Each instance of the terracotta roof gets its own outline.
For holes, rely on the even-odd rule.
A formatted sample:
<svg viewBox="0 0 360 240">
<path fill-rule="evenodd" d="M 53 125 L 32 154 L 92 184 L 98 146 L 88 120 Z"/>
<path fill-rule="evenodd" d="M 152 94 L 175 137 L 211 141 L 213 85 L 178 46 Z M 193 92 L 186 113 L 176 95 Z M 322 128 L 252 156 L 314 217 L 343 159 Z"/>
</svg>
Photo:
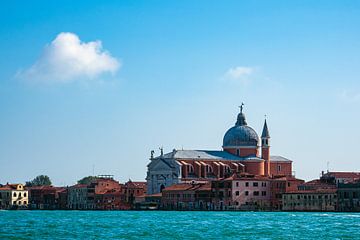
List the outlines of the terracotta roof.
<svg viewBox="0 0 360 240">
<path fill-rule="evenodd" d="M 19 185 L 23 185 L 21 184 L 8 184 L 4 185 L 4 186 L 0 188 L 0 190 L 16 190 L 18 186 Z"/>
<path fill-rule="evenodd" d="M 89 186 L 85 184 L 76 184 L 70 187 L 71 188 L 86 188 Z"/>
<path fill-rule="evenodd" d="M 166 191 L 188 191 L 205 190 L 209 190 L 211 189 L 211 185 L 208 183 L 206 184 L 175 184 L 165 188 L 164 190 L 163 188 L 163 192 Z"/>
<path fill-rule="evenodd" d="M 323 188 L 325 189 L 320 189 L 306 190 L 302 190 L 290 191 L 283 194 L 304 194 L 321 193 L 336 193 L 337 191 L 337 189 L 335 188 Z"/>
<path fill-rule="evenodd" d="M 311 188 L 312 190 L 323 189 L 336 189 L 336 185 L 331 183 L 322 182 L 321 180 L 317 179 L 307 182 L 302 184 L 298 186 L 299 189 L 304 187 L 307 188 Z"/>
<path fill-rule="evenodd" d="M 243 174 L 233 173 L 235 174 L 231 174 L 233 175 L 227 178 L 221 179 L 220 180 L 228 181 L 229 180 L 270 180 L 270 178 L 265 176 L 257 176 L 249 174 Z"/>
<path fill-rule="evenodd" d="M 124 184 L 126 185 L 124 186 L 128 187 L 131 186 L 129 187 L 142 188 L 146 188 L 146 182 L 135 182 L 130 180 Z"/>
<path fill-rule="evenodd" d="M 30 187 L 26 187 L 27 190 L 46 190 L 44 189 L 48 190 L 51 189 L 52 191 L 52 189 L 56 190 L 56 188 L 52 186 L 34 186 Z"/>
<path fill-rule="evenodd" d="M 329 173 L 325 173 L 324 176 L 331 176 L 337 178 L 352 178 L 357 179 L 355 178 L 360 178 L 360 172 L 327 172 Z"/>
</svg>

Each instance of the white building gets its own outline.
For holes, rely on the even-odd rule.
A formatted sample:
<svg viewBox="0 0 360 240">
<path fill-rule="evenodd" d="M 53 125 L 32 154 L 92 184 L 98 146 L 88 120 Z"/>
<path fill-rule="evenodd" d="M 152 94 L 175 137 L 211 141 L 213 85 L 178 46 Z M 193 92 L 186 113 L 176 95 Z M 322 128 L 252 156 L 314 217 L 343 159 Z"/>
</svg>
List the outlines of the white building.
<svg viewBox="0 0 360 240">
<path fill-rule="evenodd" d="M 6 184 L 6 185 L 0 188 L 0 209 L 8 209 L 27 208 L 28 204 L 28 191 L 24 189 L 24 185 L 20 184 Z"/>
</svg>

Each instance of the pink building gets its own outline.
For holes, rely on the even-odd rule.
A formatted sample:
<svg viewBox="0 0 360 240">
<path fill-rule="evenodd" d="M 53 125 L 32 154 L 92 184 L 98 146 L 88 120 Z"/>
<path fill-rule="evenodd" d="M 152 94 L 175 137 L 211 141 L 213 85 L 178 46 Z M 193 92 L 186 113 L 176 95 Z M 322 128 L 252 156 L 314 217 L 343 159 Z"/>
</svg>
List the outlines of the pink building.
<svg viewBox="0 0 360 240">
<path fill-rule="evenodd" d="M 262 176 L 247 175 L 233 174 L 231 177 L 220 180 L 212 181 L 213 200 L 214 210 L 221 210 L 229 209 L 237 210 L 262 209 L 270 209 L 270 201 L 271 197 L 270 184 L 270 180 L 268 177 Z"/>
</svg>

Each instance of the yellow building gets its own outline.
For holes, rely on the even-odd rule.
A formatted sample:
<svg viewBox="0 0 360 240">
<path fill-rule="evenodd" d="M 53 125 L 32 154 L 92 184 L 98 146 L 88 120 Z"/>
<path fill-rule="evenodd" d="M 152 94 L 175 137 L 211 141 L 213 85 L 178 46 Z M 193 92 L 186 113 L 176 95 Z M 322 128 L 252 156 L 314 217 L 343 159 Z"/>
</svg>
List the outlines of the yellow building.
<svg viewBox="0 0 360 240">
<path fill-rule="evenodd" d="M 0 209 L 20 209 L 27 208 L 28 204 L 28 191 L 24 189 L 24 185 L 20 184 L 6 184 L 5 186 L 1 187 L 0 188 Z"/>
</svg>

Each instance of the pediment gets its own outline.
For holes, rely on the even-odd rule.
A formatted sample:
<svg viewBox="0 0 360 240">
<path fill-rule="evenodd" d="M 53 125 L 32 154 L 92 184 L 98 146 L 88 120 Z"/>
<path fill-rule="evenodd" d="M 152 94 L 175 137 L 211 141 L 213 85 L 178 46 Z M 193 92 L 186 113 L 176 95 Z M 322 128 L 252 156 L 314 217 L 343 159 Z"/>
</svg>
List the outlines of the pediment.
<svg viewBox="0 0 360 240">
<path fill-rule="evenodd" d="M 171 170 L 172 168 L 169 163 L 166 163 L 165 160 L 159 159 L 155 159 L 157 160 L 152 160 L 152 162 L 148 165 L 148 169 L 151 171 L 158 171 L 167 170 Z"/>
</svg>

